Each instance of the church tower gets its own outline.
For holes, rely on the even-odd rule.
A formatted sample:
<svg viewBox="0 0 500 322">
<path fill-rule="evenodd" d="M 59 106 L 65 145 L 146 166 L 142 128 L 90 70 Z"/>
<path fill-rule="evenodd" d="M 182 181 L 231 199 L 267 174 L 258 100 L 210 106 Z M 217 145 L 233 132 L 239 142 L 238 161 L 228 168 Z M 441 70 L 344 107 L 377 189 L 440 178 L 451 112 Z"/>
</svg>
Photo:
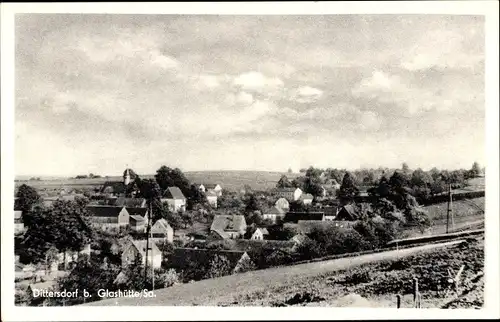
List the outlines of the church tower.
<svg viewBox="0 0 500 322">
<path fill-rule="evenodd" d="M 124 177 L 124 185 L 128 186 L 131 180 L 130 176 L 130 172 L 128 168 L 125 170 Z"/>
</svg>

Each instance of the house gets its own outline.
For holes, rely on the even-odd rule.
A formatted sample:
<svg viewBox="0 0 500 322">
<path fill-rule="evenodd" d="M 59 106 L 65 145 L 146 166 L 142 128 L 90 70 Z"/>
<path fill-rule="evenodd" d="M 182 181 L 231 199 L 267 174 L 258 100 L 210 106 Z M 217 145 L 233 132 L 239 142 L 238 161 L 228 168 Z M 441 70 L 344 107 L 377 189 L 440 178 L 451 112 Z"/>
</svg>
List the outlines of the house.
<svg viewBox="0 0 500 322">
<path fill-rule="evenodd" d="M 280 197 L 282 197 L 288 200 L 289 201 L 298 201 L 302 193 L 302 190 L 299 188 L 279 188 L 277 189 L 276 190 L 276 195 Z"/>
<path fill-rule="evenodd" d="M 280 221 L 285 217 L 286 211 L 276 206 L 270 208 L 265 210 L 262 212 L 262 216 L 264 220 L 269 220 L 273 223 L 276 223 Z"/>
<path fill-rule="evenodd" d="M 22 211 L 14 211 L 14 233 L 17 234 L 22 233 L 24 230 L 24 224 L 22 218 Z"/>
<path fill-rule="evenodd" d="M 209 191 L 206 193 L 206 197 L 208 202 L 213 208 L 217 208 L 217 201 L 218 197 L 215 191 Z"/>
<path fill-rule="evenodd" d="M 41 304 L 45 305 L 50 299 L 50 291 L 54 291 L 57 286 L 57 281 L 45 281 L 47 282 L 33 283 L 28 285 L 27 292 L 28 297 L 35 301 L 30 301 L 32 305 L 37 304 Z"/>
<path fill-rule="evenodd" d="M 114 201 L 113 205 L 117 207 L 138 208 L 145 208 L 146 206 L 146 202 L 147 202 L 145 198 L 126 198 L 125 196 L 121 196 L 117 198 Z"/>
<path fill-rule="evenodd" d="M 163 240 L 164 241 L 173 242 L 174 232 L 173 228 L 172 228 L 166 220 L 162 218 L 162 219 L 157 220 L 151 228 L 151 232 L 153 240 L 155 241 L 159 241 Z"/>
<path fill-rule="evenodd" d="M 205 184 L 203 185 L 206 190 L 206 192 L 214 192 L 218 197 L 222 196 L 222 187 L 218 184 Z"/>
<path fill-rule="evenodd" d="M 167 202 L 170 211 L 175 212 L 182 212 L 186 210 L 186 199 L 181 190 L 177 187 L 169 187 L 165 190 L 163 198 L 160 200 L 163 202 Z"/>
<path fill-rule="evenodd" d="M 314 197 L 312 194 L 306 193 L 302 193 L 299 199 L 303 202 L 304 205 L 308 205 L 312 204 Z"/>
<path fill-rule="evenodd" d="M 205 267 L 209 265 L 212 259 L 216 256 L 225 257 L 228 261 L 231 269 L 231 273 L 237 273 L 243 270 L 249 265 L 253 264 L 251 259 L 248 254 L 244 251 L 216 250 L 207 249 L 185 248 L 174 248 L 173 252 L 166 261 L 169 268 L 174 268 L 178 270 L 184 270 L 194 266 L 199 267 Z"/>
<path fill-rule="evenodd" d="M 126 247 L 125 247 L 121 257 L 122 263 L 122 267 L 132 264 L 138 257 L 143 266 L 146 262 L 146 252 L 147 240 L 131 240 Z M 150 240 L 149 243 L 149 249 L 147 253 L 148 261 L 148 266 L 151 267 L 151 265 L 155 268 L 160 268 L 162 260 L 162 252 L 158 248 L 154 242 Z"/>
<path fill-rule="evenodd" d="M 114 228 L 123 228 L 129 225 L 130 220 L 130 216 L 126 208 L 124 207 L 105 206 L 99 205 L 88 205 L 86 208 L 91 215 L 91 220 L 93 224 L 100 227 L 105 229 Z"/>
<path fill-rule="evenodd" d="M 213 221 L 210 229 L 212 237 L 219 239 L 233 239 L 242 238 L 246 231 L 247 227 L 245 217 L 241 215 L 216 215 Z"/>
<path fill-rule="evenodd" d="M 264 240 L 266 235 L 269 235 L 269 233 L 266 228 L 256 228 L 252 234 L 251 233 L 250 239 L 253 240 Z"/>
<path fill-rule="evenodd" d="M 284 222 L 288 222 L 297 223 L 302 220 L 311 221 L 309 220 L 320 221 L 324 221 L 325 217 L 323 212 L 287 212 L 284 218 Z"/>
<path fill-rule="evenodd" d="M 276 201 L 275 206 L 276 207 L 286 212 L 287 211 L 288 211 L 290 206 L 288 200 L 282 197 L 283 198 L 280 198 Z"/>
<path fill-rule="evenodd" d="M 145 218 L 139 215 L 130 215 L 130 226 L 131 230 L 132 230 L 139 233 L 144 233 L 146 230 L 146 222 Z"/>
<path fill-rule="evenodd" d="M 353 221 L 358 219 L 358 215 L 356 209 L 350 204 L 343 206 L 339 208 L 336 215 L 335 220 L 340 221 Z"/>
</svg>

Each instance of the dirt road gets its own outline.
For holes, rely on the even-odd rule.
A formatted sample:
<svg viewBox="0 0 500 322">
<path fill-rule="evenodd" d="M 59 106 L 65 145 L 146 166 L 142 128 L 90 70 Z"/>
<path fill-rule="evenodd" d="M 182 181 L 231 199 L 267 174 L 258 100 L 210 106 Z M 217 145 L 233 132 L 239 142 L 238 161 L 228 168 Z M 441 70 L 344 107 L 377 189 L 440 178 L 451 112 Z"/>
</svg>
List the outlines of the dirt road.
<svg viewBox="0 0 500 322">
<path fill-rule="evenodd" d="M 423 252 L 437 248 L 454 245 L 462 241 L 453 241 L 444 243 L 435 244 L 371 254 L 363 255 L 357 257 L 345 258 L 296 265 L 284 267 L 279 267 L 233 275 L 212 279 L 204 280 L 187 284 L 178 285 L 168 288 L 155 291 L 155 297 L 143 298 L 126 298 L 108 299 L 87 304 L 87 306 L 178 306 L 182 305 L 189 306 L 196 305 L 213 306 L 225 301 L 229 301 L 236 295 L 265 289 L 270 286 L 285 285 L 292 282 L 296 283 L 298 279 L 310 278 L 321 274 L 344 269 L 355 266 L 385 260 L 389 260 L 411 255 L 418 252 Z"/>
</svg>

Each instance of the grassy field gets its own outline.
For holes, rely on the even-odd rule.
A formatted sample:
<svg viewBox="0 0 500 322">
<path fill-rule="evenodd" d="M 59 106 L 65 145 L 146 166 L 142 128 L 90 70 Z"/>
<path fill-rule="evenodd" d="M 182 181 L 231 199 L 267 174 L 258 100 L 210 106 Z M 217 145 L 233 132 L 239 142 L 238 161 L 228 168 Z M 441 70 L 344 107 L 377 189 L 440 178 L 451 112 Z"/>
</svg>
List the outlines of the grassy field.
<svg viewBox="0 0 500 322">
<path fill-rule="evenodd" d="M 402 294 L 402 308 L 412 307 L 413 303 L 412 288 L 412 281 L 414 277 L 419 278 L 419 289 L 422 295 L 421 308 L 462 308 L 479 307 L 483 306 L 484 282 L 482 276 L 484 265 L 484 240 L 472 240 L 464 244 L 458 244 L 444 249 L 440 248 L 434 251 L 414 254 L 408 257 L 370 264 L 335 273 L 327 273 L 310 279 L 275 287 L 270 287 L 264 291 L 260 291 L 238 295 L 230 301 L 219 304 L 227 306 L 307 306 L 345 307 L 396 307 L 396 294 Z M 448 268 L 456 273 L 463 264 L 465 267 L 457 293 L 450 291 L 446 283 Z"/>
<path fill-rule="evenodd" d="M 485 197 L 468 200 L 462 200 L 453 202 L 452 204 L 453 222 L 450 216 L 450 224 L 449 231 L 451 232 L 472 229 L 477 229 L 484 228 L 484 221 Z M 428 214 L 432 224 L 431 227 L 422 234 L 418 229 L 413 229 L 406 232 L 407 237 L 416 237 L 424 235 L 433 235 L 446 233 L 447 212 L 447 203 L 440 203 L 424 207 L 424 209 Z"/>
<path fill-rule="evenodd" d="M 219 183 L 224 189 L 237 190 L 243 189 L 244 185 L 248 185 L 255 190 L 263 190 L 275 187 L 276 183 L 283 174 L 287 175 L 291 180 L 300 174 L 294 173 L 254 171 L 204 171 L 200 172 L 185 172 L 186 177 L 193 183 Z M 63 189 L 92 189 L 96 187 L 100 187 L 105 181 L 121 181 L 123 177 L 117 176 L 110 176 L 110 177 L 78 179 L 60 178 L 53 178 L 49 180 L 42 180 L 38 181 L 32 180 L 18 180 L 15 185 L 17 187 L 24 183 L 29 185 L 37 189 L 49 191 Z M 139 175 L 143 178 L 154 178 L 154 175 Z"/>
</svg>

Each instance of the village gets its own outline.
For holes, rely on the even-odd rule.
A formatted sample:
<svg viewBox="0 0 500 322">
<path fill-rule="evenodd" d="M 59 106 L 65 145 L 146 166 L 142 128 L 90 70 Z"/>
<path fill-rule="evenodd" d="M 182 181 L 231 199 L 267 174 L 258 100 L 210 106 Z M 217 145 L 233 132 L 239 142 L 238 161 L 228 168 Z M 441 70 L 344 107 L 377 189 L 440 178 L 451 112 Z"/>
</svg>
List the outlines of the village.
<svg viewBox="0 0 500 322">
<path fill-rule="evenodd" d="M 78 275 L 83 262 L 100 264 L 100 272 L 108 274 L 107 289 L 159 289 L 181 283 L 281 265 L 289 265 L 296 261 L 331 254 L 347 253 L 380 246 L 396 237 L 396 233 L 356 249 L 358 241 L 350 240 L 353 236 L 345 235 L 345 245 L 315 251 L 313 247 L 319 247 L 313 233 L 323 230 L 328 233 L 363 230 L 358 227 L 368 224 L 380 228 L 390 222 L 392 232 L 401 223 L 393 219 L 403 215 L 395 208 L 388 214 L 386 210 L 374 212 L 377 203 L 370 205 L 368 200 L 378 193 L 372 188 L 362 192 L 356 187 L 349 172 L 345 172 L 341 186 L 332 173 L 312 168 L 290 182 L 284 173 L 274 188 L 263 191 L 253 191 L 247 186 L 239 191 L 226 190 L 218 183 L 189 183 L 180 170 L 163 167 L 157 173 L 172 175 L 167 182 L 179 182 L 179 187 L 166 185 L 158 174 L 155 179 L 142 179 L 131 169 L 124 170 L 122 181 L 107 181 L 90 191 L 78 193 L 64 189 L 51 196 L 47 194 L 40 196 L 30 186 L 19 187 L 14 211 L 16 240 L 16 287 L 20 305 L 52 305 L 54 298 L 34 297 L 33 289 L 40 295 L 59 288 L 72 276 L 73 284 L 81 287 Z M 26 258 L 32 241 L 44 228 L 39 226 L 25 227 L 34 215 L 22 216 L 26 201 L 18 200 L 31 194 L 36 197 L 28 213 L 46 212 L 50 222 L 58 211 L 72 217 L 76 207 L 92 231 L 75 247 L 54 247 L 42 249 L 46 257 L 27 264 Z M 156 188 L 156 198 L 144 191 L 150 188 L 145 181 Z M 63 300 L 63 305 L 79 304 L 81 299 Z M 88 226 L 81 224 L 77 230 L 86 231 Z M 316 194 L 309 193 L 300 188 L 300 181 L 302 187 Z M 103 299 L 94 295 L 92 301 Z M 396 170 L 390 180 L 399 175 Z M 387 180 L 382 177 L 380 186 Z M 315 184 L 303 184 L 312 180 Z M 483 187 L 468 187 L 477 190 Z M 160 189 L 160 182 L 166 189 Z M 20 193 L 24 189 L 30 193 Z M 373 218 L 367 219 L 367 213 Z"/>
</svg>

